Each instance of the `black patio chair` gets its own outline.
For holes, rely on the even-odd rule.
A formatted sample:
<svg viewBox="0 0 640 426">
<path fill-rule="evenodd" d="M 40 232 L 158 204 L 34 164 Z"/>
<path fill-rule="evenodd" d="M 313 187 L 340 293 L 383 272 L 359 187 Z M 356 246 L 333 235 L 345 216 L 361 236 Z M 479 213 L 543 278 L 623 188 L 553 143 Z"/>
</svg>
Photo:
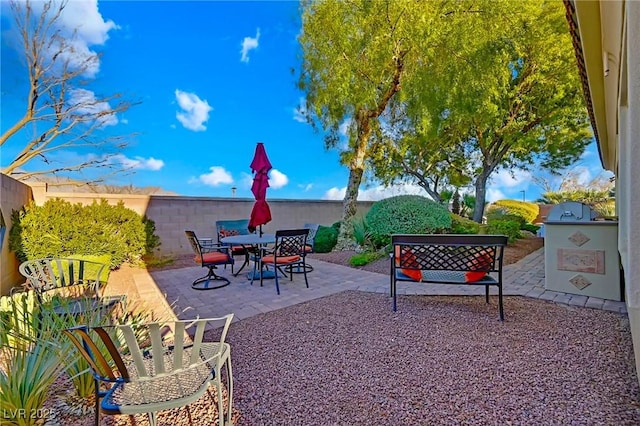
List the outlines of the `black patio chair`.
<svg viewBox="0 0 640 426">
<path fill-rule="evenodd" d="M 303 229 L 281 230 L 276 231 L 275 236 L 276 242 L 273 251 L 261 257 L 261 267 L 272 267 L 275 273 L 275 279 L 277 294 L 280 294 L 278 275 L 278 271 L 282 272 L 285 277 L 284 271 L 299 267 L 304 276 L 306 287 L 309 287 L 307 276 L 307 269 L 305 251 L 309 229 Z M 261 287 L 263 282 L 263 274 L 260 272 L 260 281 Z M 289 274 L 290 280 L 293 280 L 293 274 Z"/>
<path fill-rule="evenodd" d="M 215 270 L 220 265 L 233 265 L 234 261 L 230 246 L 214 243 L 212 239 L 198 239 L 194 231 L 185 230 L 186 237 L 189 241 L 196 256 L 194 261 L 204 267 L 208 268 L 208 274 L 195 280 L 192 284 L 192 288 L 199 290 L 205 290 L 223 288 L 231 283 L 227 278 L 216 275 Z"/>
</svg>

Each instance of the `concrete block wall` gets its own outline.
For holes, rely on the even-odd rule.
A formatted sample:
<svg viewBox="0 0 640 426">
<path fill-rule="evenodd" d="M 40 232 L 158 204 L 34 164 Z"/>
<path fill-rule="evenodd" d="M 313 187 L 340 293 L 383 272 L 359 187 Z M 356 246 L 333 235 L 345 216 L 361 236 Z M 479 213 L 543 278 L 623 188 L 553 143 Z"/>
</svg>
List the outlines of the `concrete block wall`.
<svg viewBox="0 0 640 426">
<path fill-rule="evenodd" d="M 199 237 L 215 237 L 215 224 L 217 220 L 249 218 L 255 201 L 251 198 L 228 198 L 140 195 L 126 194 L 70 193 L 52 191 L 45 183 L 35 183 L 29 186 L 2 174 L 2 212 L 9 229 L 11 222 L 10 217 L 11 211 L 19 209 L 32 200 L 38 205 L 42 205 L 49 199 L 61 198 L 73 204 L 79 203 L 85 205 L 104 199 L 109 203 L 115 205 L 121 201 L 127 207 L 153 220 L 161 243 L 156 255 L 161 256 L 172 256 L 192 253 L 183 231 L 192 229 Z M 265 233 L 274 233 L 277 229 L 296 228 L 301 227 L 306 223 L 316 223 L 328 226 L 340 220 L 342 213 L 342 201 L 318 200 L 302 200 L 268 199 L 273 220 L 262 228 Z M 2 249 L 1 266 L 2 277 L 1 294 L 8 294 L 12 287 L 24 281 L 18 271 L 18 262 L 13 252 L 8 249 L 8 228 Z M 358 202 L 358 214 L 365 214 L 374 202 Z"/>
<path fill-rule="evenodd" d="M 2 248 L 0 256 L 0 294 L 4 295 L 9 294 L 11 288 L 24 282 L 23 278 L 18 271 L 18 261 L 14 253 L 9 250 L 9 234 L 12 226 L 11 219 L 12 211 L 20 209 L 32 200 L 32 192 L 31 187 L 3 174 L 0 174 L 0 206 L 6 226 L 5 234 L 2 241 Z"/>
<path fill-rule="evenodd" d="M 192 253 L 184 234 L 184 230 L 193 230 L 200 237 L 215 237 L 215 224 L 217 220 L 249 218 L 255 201 L 251 198 L 228 198 L 115 194 L 75 193 L 59 193 L 45 190 L 39 191 L 35 203 L 39 205 L 49 199 L 60 198 L 72 203 L 90 204 L 95 200 L 105 199 L 112 205 L 122 201 L 125 206 L 154 221 L 156 228 L 156 234 L 160 237 L 161 245 L 156 254 L 160 256 L 168 256 Z M 268 199 L 273 221 L 263 227 L 264 232 L 272 233 L 279 229 L 302 227 L 306 223 L 317 223 L 328 226 L 340 220 L 342 213 L 342 201 L 318 200 L 302 200 Z M 365 214 L 374 202 L 358 202 L 358 214 Z"/>
</svg>

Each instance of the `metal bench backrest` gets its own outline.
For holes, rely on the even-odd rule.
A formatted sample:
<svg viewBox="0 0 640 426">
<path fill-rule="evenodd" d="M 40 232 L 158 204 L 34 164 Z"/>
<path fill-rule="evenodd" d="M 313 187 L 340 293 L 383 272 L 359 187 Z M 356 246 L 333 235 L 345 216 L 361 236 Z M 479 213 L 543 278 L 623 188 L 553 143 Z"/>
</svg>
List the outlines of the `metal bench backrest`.
<svg viewBox="0 0 640 426">
<path fill-rule="evenodd" d="M 501 235 L 449 234 L 408 234 L 406 235 L 392 235 L 392 244 L 394 248 L 396 267 L 411 269 L 442 271 L 463 271 L 474 270 L 490 272 L 501 271 L 504 247 L 507 245 L 508 237 Z"/>
</svg>

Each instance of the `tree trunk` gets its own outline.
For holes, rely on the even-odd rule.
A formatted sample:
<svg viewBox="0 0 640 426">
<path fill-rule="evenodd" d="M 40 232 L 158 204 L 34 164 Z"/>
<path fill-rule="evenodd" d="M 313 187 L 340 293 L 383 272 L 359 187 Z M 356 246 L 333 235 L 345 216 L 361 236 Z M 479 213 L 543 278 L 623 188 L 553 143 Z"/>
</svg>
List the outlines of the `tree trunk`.
<svg viewBox="0 0 640 426">
<path fill-rule="evenodd" d="M 483 171 L 476 179 L 475 188 L 475 204 L 474 208 L 473 219 L 475 222 L 482 223 L 483 216 L 484 212 L 484 208 L 486 196 L 486 185 L 489 175 Z"/>
<path fill-rule="evenodd" d="M 349 165 L 349 178 L 343 202 L 343 210 L 340 230 L 335 250 L 350 250 L 355 248 L 355 241 L 353 240 L 352 219 L 355 215 L 357 211 L 357 197 L 364 172 L 366 153 L 367 155 L 367 144 L 371 133 L 371 129 L 369 120 L 363 111 L 357 118 L 358 133 L 356 144 Z"/>
</svg>

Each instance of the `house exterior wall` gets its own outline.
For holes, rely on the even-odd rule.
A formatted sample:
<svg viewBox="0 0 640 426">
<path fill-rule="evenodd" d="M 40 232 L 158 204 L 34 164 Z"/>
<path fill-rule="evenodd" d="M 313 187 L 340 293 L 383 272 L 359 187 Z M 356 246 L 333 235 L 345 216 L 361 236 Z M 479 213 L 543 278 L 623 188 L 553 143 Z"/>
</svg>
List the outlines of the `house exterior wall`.
<svg viewBox="0 0 640 426">
<path fill-rule="evenodd" d="M 636 363 L 636 370 L 640 372 L 640 184 L 640 112 L 640 52 L 637 47 L 640 43 L 640 2 L 626 1 L 625 25 L 626 39 L 623 44 L 626 53 L 622 59 L 621 86 L 619 104 L 619 136 L 618 147 L 619 191 L 617 195 L 622 201 L 620 205 L 620 248 L 626 286 L 627 304 L 632 333 Z"/>
</svg>

